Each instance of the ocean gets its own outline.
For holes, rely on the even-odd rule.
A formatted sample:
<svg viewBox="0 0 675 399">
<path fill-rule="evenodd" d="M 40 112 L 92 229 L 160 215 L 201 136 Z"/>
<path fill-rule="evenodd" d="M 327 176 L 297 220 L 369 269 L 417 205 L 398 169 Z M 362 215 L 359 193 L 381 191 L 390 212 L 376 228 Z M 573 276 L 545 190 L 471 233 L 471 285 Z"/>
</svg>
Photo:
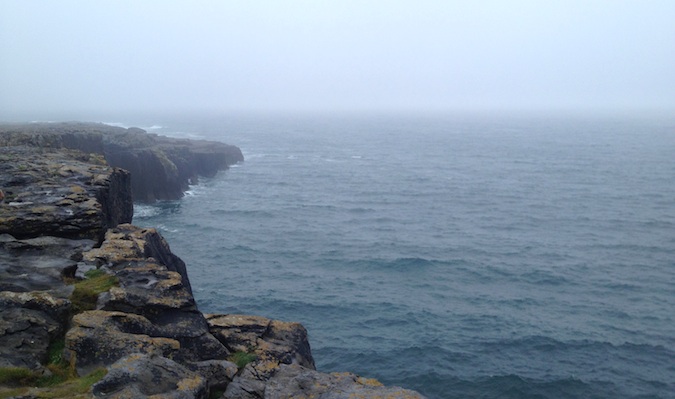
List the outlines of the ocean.
<svg viewBox="0 0 675 399">
<path fill-rule="evenodd" d="M 152 133 L 223 141 L 241 147 L 246 161 L 193 186 L 182 200 L 136 206 L 134 224 L 157 227 L 186 264 L 200 310 L 209 313 L 243 313 L 302 323 L 306 327 L 319 371 L 348 371 L 418 391 L 431 398 L 675 398 L 675 117 L 530 115 L 510 116 L 469 115 L 401 116 L 380 114 L 343 116 L 174 116 L 140 122 Z"/>
</svg>

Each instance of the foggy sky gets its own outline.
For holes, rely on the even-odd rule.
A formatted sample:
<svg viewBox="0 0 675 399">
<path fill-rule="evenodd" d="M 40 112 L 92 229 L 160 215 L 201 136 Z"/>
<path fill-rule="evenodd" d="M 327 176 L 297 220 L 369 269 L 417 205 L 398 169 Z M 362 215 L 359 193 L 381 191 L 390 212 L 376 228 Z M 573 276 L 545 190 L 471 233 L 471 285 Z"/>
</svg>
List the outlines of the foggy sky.
<svg viewBox="0 0 675 399">
<path fill-rule="evenodd" d="M 510 0 L 488 1 L 347 1 L 52 1 L 0 0 L 0 120 L 128 111 L 319 111 L 521 109 L 675 109 L 675 1 Z"/>
</svg>

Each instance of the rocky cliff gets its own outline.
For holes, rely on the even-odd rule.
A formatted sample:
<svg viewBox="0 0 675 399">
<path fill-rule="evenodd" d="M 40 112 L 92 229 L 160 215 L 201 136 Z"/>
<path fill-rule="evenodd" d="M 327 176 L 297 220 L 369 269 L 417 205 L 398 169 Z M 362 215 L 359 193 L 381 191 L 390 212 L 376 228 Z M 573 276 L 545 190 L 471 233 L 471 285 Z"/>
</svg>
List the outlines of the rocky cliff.
<svg viewBox="0 0 675 399">
<path fill-rule="evenodd" d="M 236 163 L 244 160 L 241 150 L 235 146 L 212 141 L 177 139 L 150 134 L 139 128 L 124 128 L 92 123 L 35 123 L 15 125 L 0 125 L 0 146 L 28 146 L 35 148 L 74 149 L 85 153 L 103 155 L 108 164 L 128 171 L 131 175 L 131 184 L 134 202 L 150 202 L 180 198 L 191 183 L 196 183 L 199 176 L 210 177 Z"/>
<path fill-rule="evenodd" d="M 323 373 L 316 371 L 305 328 L 300 324 L 242 315 L 202 315 L 192 295 L 186 267 L 156 230 L 132 226 L 132 176 L 126 171 L 106 164 L 99 150 L 107 147 L 90 132 L 35 134 L 23 132 L 0 135 L 0 201 L 0 397 L 39 398 L 105 397 L 118 398 L 417 398 L 421 395 L 398 387 L 383 387 L 379 382 L 349 373 Z M 207 173 L 228 163 L 216 156 L 186 160 L 185 175 Z"/>
</svg>

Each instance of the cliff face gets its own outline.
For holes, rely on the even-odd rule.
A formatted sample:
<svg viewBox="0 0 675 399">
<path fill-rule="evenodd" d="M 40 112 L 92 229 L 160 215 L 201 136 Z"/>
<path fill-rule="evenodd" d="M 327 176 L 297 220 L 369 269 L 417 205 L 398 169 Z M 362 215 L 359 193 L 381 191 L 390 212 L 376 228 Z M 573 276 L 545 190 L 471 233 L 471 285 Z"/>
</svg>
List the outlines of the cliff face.
<svg viewBox="0 0 675 399">
<path fill-rule="evenodd" d="M 128 171 L 131 175 L 131 184 L 134 200 L 140 202 L 149 202 L 181 198 L 189 183 L 195 183 L 199 176 L 210 177 L 236 163 L 244 160 L 239 148 L 218 142 L 175 139 L 146 133 L 143 129 L 133 128 L 127 129 L 100 124 L 82 123 L 36 123 L 36 124 L 0 126 L 0 146 L 26 146 L 43 148 L 68 149 L 103 155 L 108 164 Z"/>
<path fill-rule="evenodd" d="M 0 209 L 0 234 L 8 233 L 17 238 L 29 238 L 43 235 L 70 238 L 93 238 L 102 240 L 106 230 L 118 224 L 131 222 L 133 214 L 133 205 L 130 188 L 130 174 L 124 170 L 107 166 L 102 158 L 74 151 L 62 149 L 22 146 L 0 147 L 0 188 L 3 192 L 3 205 Z"/>
<path fill-rule="evenodd" d="M 363 398 L 421 398 L 417 393 L 395 387 L 384 387 L 378 382 L 349 373 L 329 374 L 316 372 L 305 328 L 300 324 L 277 321 L 255 316 L 202 314 L 195 303 L 185 265 L 156 230 L 139 228 L 129 224 L 133 211 L 130 173 L 105 164 L 102 156 L 63 148 L 70 136 L 56 132 L 44 135 L 23 134 L 0 136 L 9 146 L 0 146 L 0 302 L 0 397 L 64 398 L 77 397 L 135 398 L 158 397 L 202 398 L 210 397 L 259 399 L 268 397 Z M 180 147 L 176 151 L 186 158 L 186 173 L 210 171 L 231 161 L 217 155 L 191 158 Z M 86 151 L 99 148 L 95 136 L 79 132 L 70 146 L 81 145 Z M 171 153 L 173 146 L 162 154 Z"/>
</svg>

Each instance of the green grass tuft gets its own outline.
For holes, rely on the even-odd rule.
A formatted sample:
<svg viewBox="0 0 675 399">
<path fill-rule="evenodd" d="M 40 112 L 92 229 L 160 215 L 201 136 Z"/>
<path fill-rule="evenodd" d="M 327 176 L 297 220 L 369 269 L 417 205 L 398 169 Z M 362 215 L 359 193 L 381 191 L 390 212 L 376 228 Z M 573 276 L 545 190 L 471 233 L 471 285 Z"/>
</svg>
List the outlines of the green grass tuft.
<svg viewBox="0 0 675 399">
<path fill-rule="evenodd" d="M 78 378 L 70 378 L 63 380 L 59 377 L 51 376 L 55 378 L 46 377 L 38 379 L 21 380 L 21 385 L 10 385 L 15 387 L 20 386 L 20 388 L 10 389 L 0 388 L 0 399 L 2 399 L 25 395 L 40 399 L 90 398 L 89 391 L 92 385 L 102 379 L 107 373 L 107 369 L 97 369 L 86 376 Z M 19 373 L 24 375 L 26 371 L 34 377 L 34 374 L 29 369 L 19 369 L 24 371 Z"/>
<path fill-rule="evenodd" d="M 27 385 L 33 383 L 37 378 L 34 372 L 29 369 L 20 367 L 0 367 L 0 384 L 4 385 L 13 386 L 18 386 Z"/>
<path fill-rule="evenodd" d="M 94 269 L 85 273 L 86 279 L 79 281 L 74 284 L 75 288 L 70 299 L 72 303 L 74 313 L 79 313 L 83 311 L 95 309 L 97 300 L 99 294 L 107 291 L 114 286 L 118 286 L 118 280 L 116 276 L 110 275 L 99 269 Z"/>
<path fill-rule="evenodd" d="M 257 359 L 257 355 L 247 352 L 239 351 L 232 354 L 228 357 L 228 360 L 236 364 L 239 369 L 243 368 L 249 363 L 253 362 Z"/>
<path fill-rule="evenodd" d="M 64 362 L 63 356 L 63 352 L 65 347 L 65 340 L 62 338 L 51 342 L 51 343 L 48 349 L 48 364 L 59 365 Z"/>
</svg>

